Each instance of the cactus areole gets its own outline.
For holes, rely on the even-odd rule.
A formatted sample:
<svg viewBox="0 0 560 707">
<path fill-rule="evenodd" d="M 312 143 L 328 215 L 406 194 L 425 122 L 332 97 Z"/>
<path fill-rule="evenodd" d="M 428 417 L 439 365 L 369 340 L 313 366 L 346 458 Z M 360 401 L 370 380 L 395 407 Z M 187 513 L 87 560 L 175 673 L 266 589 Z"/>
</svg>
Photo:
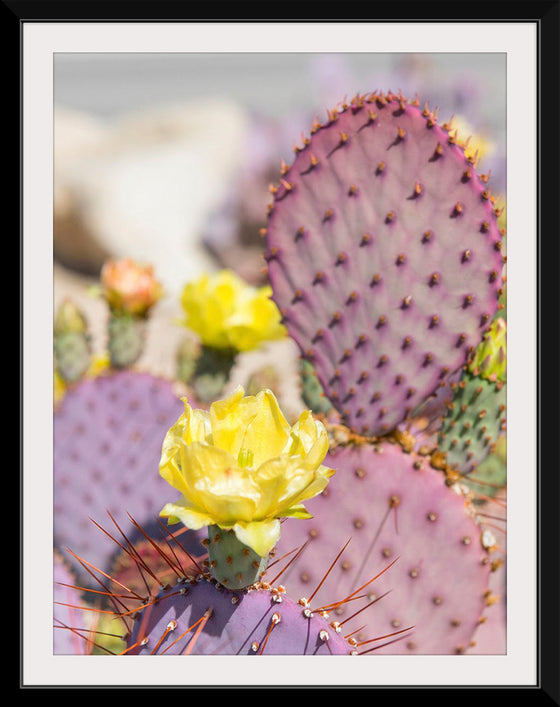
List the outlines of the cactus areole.
<svg viewBox="0 0 560 707">
<path fill-rule="evenodd" d="M 374 93 L 355 97 L 349 104 L 330 112 L 324 125 L 316 120 L 290 167 L 285 167 L 268 212 L 265 256 L 274 297 L 290 336 L 298 343 L 303 356 L 313 363 L 323 390 L 350 428 L 363 435 L 374 436 L 390 431 L 431 394 L 447 376 L 464 364 L 498 310 L 502 283 L 502 261 L 498 212 L 484 177 L 477 174 L 474 159 L 458 141 L 452 126 L 438 124 L 434 113 L 398 95 Z"/>
</svg>

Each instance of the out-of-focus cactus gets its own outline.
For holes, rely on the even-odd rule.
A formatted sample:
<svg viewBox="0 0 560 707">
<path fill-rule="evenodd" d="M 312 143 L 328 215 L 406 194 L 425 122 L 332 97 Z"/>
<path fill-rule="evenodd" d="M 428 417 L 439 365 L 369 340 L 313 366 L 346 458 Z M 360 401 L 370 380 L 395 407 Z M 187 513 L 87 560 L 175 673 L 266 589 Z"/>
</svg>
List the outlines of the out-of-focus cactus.
<svg viewBox="0 0 560 707">
<path fill-rule="evenodd" d="M 162 285 L 155 278 L 152 266 L 139 264 L 129 258 L 123 258 L 119 260 L 105 262 L 101 272 L 101 292 L 109 307 L 108 336 L 108 349 L 112 368 L 121 369 L 130 367 L 139 359 L 144 349 L 145 337 L 145 325 L 150 310 L 163 295 Z"/>
<path fill-rule="evenodd" d="M 68 547 L 77 555 L 86 559 L 98 568 L 106 571 L 111 567 L 112 555 L 118 548 L 103 543 L 103 534 L 91 521 L 104 522 L 108 509 L 118 523 L 123 522 L 129 513 L 142 524 L 151 527 L 167 494 L 167 484 L 152 471 L 158 465 L 164 435 L 183 407 L 171 381 L 134 371 L 122 371 L 85 379 L 67 392 L 54 414 L 54 544 L 61 549 Z M 92 581 L 86 568 L 74 559 L 72 565 L 83 583 Z"/>
<path fill-rule="evenodd" d="M 91 346 L 91 337 L 88 331 L 88 325 L 86 317 L 70 299 L 65 299 L 60 305 L 57 311 L 54 322 L 54 344 L 55 374 L 59 379 L 62 385 L 78 381 L 85 373 L 90 365 L 92 355 Z"/>
<path fill-rule="evenodd" d="M 227 382 L 236 359 L 240 353 L 256 349 L 266 342 L 276 340 L 285 336 L 285 329 L 280 322 L 280 314 L 270 298 L 271 291 L 269 285 L 257 288 L 247 284 L 232 271 L 225 270 L 213 275 L 203 275 L 200 279 L 186 284 L 180 300 L 185 315 L 181 323 L 198 337 L 199 347 L 189 341 L 181 346 L 177 354 L 178 377 L 192 388 L 199 399 L 205 403 L 219 398 Z"/>
</svg>

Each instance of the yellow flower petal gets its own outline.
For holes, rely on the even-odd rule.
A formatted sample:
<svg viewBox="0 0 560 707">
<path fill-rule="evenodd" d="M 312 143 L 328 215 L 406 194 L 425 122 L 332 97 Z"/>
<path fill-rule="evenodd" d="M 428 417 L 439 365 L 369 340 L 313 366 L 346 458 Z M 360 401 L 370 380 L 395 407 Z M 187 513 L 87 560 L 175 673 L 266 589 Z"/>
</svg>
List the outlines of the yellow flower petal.
<svg viewBox="0 0 560 707">
<path fill-rule="evenodd" d="M 270 298 L 273 290 L 269 287 L 263 287 L 256 291 L 247 289 L 243 292 L 236 309 L 228 319 L 227 324 L 229 331 L 229 337 L 232 344 L 238 351 L 246 351 L 254 349 L 263 341 L 280 339 L 286 335 L 286 329 L 281 323 L 281 315 L 276 305 Z"/>
<path fill-rule="evenodd" d="M 211 441 L 211 429 L 209 416 L 207 411 L 192 408 L 188 403 L 187 398 L 182 398 L 185 408 L 185 412 L 181 415 L 177 421 L 167 432 L 162 447 L 162 452 L 160 462 L 160 466 L 164 465 L 176 452 L 179 446 L 183 443 L 190 444 L 195 441 Z"/>
<path fill-rule="evenodd" d="M 314 518 L 312 514 L 308 512 L 302 504 L 298 504 L 287 510 L 283 512 L 283 517 L 286 517 L 302 519 L 309 519 Z"/>
<path fill-rule="evenodd" d="M 223 449 L 229 450 L 233 456 L 237 458 L 241 450 L 246 449 L 252 452 L 252 466 L 257 467 L 266 460 L 281 453 L 290 438 L 290 426 L 280 409 L 273 393 L 268 390 L 261 391 L 255 396 L 244 396 L 243 387 L 239 386 L 228 398 L 211 404 L 210 417 L 213 443 Z"/>
<path fill-rule="evenodd" d="M 326 486 L 330 477 L 335 471 L 322 465 L 317 469 L 307 464 L 303 458 L 281 456 L 266 462 L 254 471 L 254 477 L 261 491 L 261 498 L 259 510 L 259 515 L 263 518 L 273 514 L 281 518 L 287 510 L 293 506 L 322 492 Z"/>
<path fill-rule="evenodd" d="M 197 280 L 186 284 L 182 293 L 181 302 L 185 317 L 183 323 L 198 335 L 204 345 L 216 348 L 231 348 L 238 351 L 247 351 L 256 348 L 266 341 L 285 337 L 287 333 L 281 322 L 280 312 L 270 297 L 272 291 L 270 287 L 255 288 L 247 284 L 234 271 L 224 270 L 211 276 L 205 274 Z"/>
<path fill-rule="evenodd" d="M 179 464 L 184 485 L 189 490 L 185 494 L 194 507 L 210 514 L 215 518 L 228 523 L 238 520 L 250 520 L 255 518 L 260 499 L 260 490 L 253 480 L 249 469 L 239 468 L 234 458 L 229 452 L 202 442 L 194 442 L 190 445 L 182 445 Z"/>
<path fill-rule="evenodd" d="M 306 458 L 307 462 L 312 466 L 317 466 L 322 462 L 328 451 L 329 444 L 327 431 L 322 423 L 314 418 L 312 412 L 307 410 L 302 412 L 299 419 L 292 428 L 291 433 L 290 445 L 286 451 L 289 455 L 298 455 Z"/>
<path fill-rule="evenodd" d="M 167 517 L 170 523 L 182 522 L 188 529 L 196 530 L 214 523 L 212 517 L 208 515 L 184 505 L 179 504 L 167 503 L 160 512 L 160 517 Z"/>
<path fill-rule="evenodd" d="M 276 544 L 280 536 L 280 522 L 277 520 L 245 523 L 237 523 L 232 527 L 239 541 L 251 548 L 261 557 L 266 557 Z"/>
</svg>

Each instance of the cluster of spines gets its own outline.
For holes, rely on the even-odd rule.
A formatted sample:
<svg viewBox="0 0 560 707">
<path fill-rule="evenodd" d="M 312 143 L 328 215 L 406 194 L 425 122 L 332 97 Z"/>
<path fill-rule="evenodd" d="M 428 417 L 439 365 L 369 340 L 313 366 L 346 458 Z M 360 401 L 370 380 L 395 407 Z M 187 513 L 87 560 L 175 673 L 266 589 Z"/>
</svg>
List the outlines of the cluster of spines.
<svg viewBox="0 0 560 707">
<path fill-rule="evenodd" d="M 361 615 L 380 599 L 369 600 L 345 619 L 333 620 L 331 614 L 340 607 L 364 598 L 364 590 L 395 564 L 388 565 L 375 576 L 340 600 L 316 607 L 312 604 L 316 591 L 297 600 L 292 599 L 279 580 L 293 560 L 304 551 L 305 545 L 271 562 L 266 572 L 275 575 L 269 581 L 264 576 L 245 589 L 231 590 L 214 578 L 209 567 L 210 561 L 206 554 L 195 557 L 186 550 L 177 538 L 180 533 L 168 533 L 166 544 L 152 538 L 144 531 L 143 535 L 172 571 L 175 581 L 158 579 L 158 569 L 151 567 L 145 556 L 137 552 L 137 545 L 130 542 L 120 526 L 112 519 L 123 540 L 105 530 L 105 534 L 122 549 L 144 579 L 149 574 L 155 581 L 151 584 L 145 583 L 145 592 L 135 588 L 106 572 L 101 571 L 82 558 L 77 558 L 96 581 L 101 590 L 96 591 L 89 587 L 75 587 L 80 590 L 104 597 L 104 603 L 95 610 L 101 617 L 111 619 L 116 632 L 117 621 L 123 635 L 112 634 L 113 646 L 115 637 L 127 642 L 118 654 L 160 654 L 179 652 L 185 655 L 201 651 L 196 645 L 209 621 L 210 641 L 217 626 L 212 615 L 240 606 L 243 601 L 255 603 L 255 609 L 248 603 L 249 616 L 261 620 L 255 628 L 253 621 L 239 631 L 248 631 L 234 650 L 228 636 L 219 638 L 212 651 L 228 653 L 244 651 L 248 654 L 259 654 L 292 652 L 291 626 L 296 628 L 295 653 L 322 653 L 321 647 L 331 654 L 368 654 L 410 634 L 414 627 L 410 626 L 368 639 L 363 635 L 364 625 L 355 631 L 347 628 L 350 621 Z M 187 627 L 181 624 L 180 612 L 190 609 L 189 604 L 196 595 L 202 595 L 205 608 Z M 64 626 L 76 636 L 104 653 L 112 653 L 101 631 L 93 640 L 76 628 Z M 157 612 L 164 613 L 163 629 L 150 629 L 149 623 Z M 344 551 L 344 546 L 322 578 L 317 591 L 323 584 Z M 294 555 L 280 571 L 271 569 L 289 555 Z M 287 631 L 275 648 L 272 638 L 277 639 L 279 630 Z M 237 620 L 232 610 L 231 621 Z"/>
<path fill-rule="evenodd" d="M 363 94 L 356 94 L 350 102 L 343 101 L 333 109 L 327 109 L 327 120 L 322 124 L 316 117 L 310 130 L 311 136 L 335 123 L 341 114 L 349 110 L 354 113 L 363 110 L 367 111 L 367 119 L 363 127 L 374 124 L 378 117 L 377 110 L 381 110 L 393 103 L 397 102 L 399 108 L 393 114 L 404 114 L 408 105 L 419 108 L 420 104 L 418 97 L 408 100 L 400 93 L 396 94 L 392 92 L 382 93 L 375 91 Z M 438 124 L 448 135 L 446 142 L 451 146 L 457 146 L 464 151 L 468 146 L 469 139 L 463 142 L 458 141 L 458 130 L 453 131 L 452 119 L 447 123 L 437 124 L 438 107 L 431 111 L 427 101 L 422 111 L 428 130 Z M 295 184 L 287 179 L 291 166 L 281 159 L 280 173 L 281 177 L 278 185 L 270 184 L 269 189 L 273 199 L 267 207 L 268 217 L 273 213 L 275 202 L 280 201 L 293 191 Z M 487 187 L 490 175 L 477 175 L 483 186 L 480 198 L 493 204 L 495 217 L 499 219 L 505 208 L 497 205 L 497 200 Z M 302 146 L 294 145 L 293 151 L 296 156 L 310 147 L 311 139 L 302 134 Z M 438 142 L 431 158 L 436 161 L 444 155 L 444 145 Z M 406 131 L 399 126 L 395 134 L 394 144 L 398 144 L 406 139 Z M 423 189 L 423 185 L 415 181 L 411 190 L 411 198 L 421 196 Z M 310 152 L 308 171 L 316 169 L 320 163 L 314 154 Z M 473 170 L 466 166 L 461 181 L 468 182 L 474 177 Z M 350 136 L 341 130 L 339 148 L 349 143 Z M 465 161 L 475 169 L 478 162 L 478 156 L 465 156 Z M 382 161 L 376 165 L 375 173 L 380 176 L 386 169 L 386 163 Z M 453 207 L 452 214 L 460 215 L 464 207 L 458 200 Z M 357 196 L 357 188 L 355 184 L 348 184 L 348 196 Z M 295 234 L 295 239 L 301 238 L 306 234 L 303 225 Z M 489 231 L 490 224 L 483 221 L 480 226 L 482 232 Z M 394 212 L 389 210 L 386 215 L 386 221 L 391 222 L 395 216 Z M 331 219 L 334 214 L 333 210 L 327 210 L 324 215 L 325 220 Z M 265 259 L 273 259 L 278 255 L 277 251 L 265 254 Z M 266 237 L 266 226 L 259 231 L 262 237 Z M 426 232 L 425 237 L 426 241 L 430 240 L 432 234 Z M 501 242 L 497 242 L 495 246 L 496 250 L 501 249 Z M 368 234 L 364 235 L 366 245 L 369 241 Z M 506 232 L 501 229 L 502 235 Z"/>
</svg>

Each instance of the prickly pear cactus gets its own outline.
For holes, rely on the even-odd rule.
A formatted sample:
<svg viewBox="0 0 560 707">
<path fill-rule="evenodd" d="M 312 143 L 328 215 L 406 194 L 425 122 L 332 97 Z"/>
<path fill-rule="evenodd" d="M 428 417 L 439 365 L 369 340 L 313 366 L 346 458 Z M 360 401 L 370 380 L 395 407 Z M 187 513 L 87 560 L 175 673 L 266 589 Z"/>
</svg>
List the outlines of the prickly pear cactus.
<svg viewBox="0 0 560 707">
<path fill-rule="evenodd" d="M 182 340 L 177 348 L 175 355 L 176 375 L 177 379 L 187 385 L 191 381 L 196 369 L 196 363 L 201 353 L 201 345 L 193 336 L 185 336 Z"/>
<path fill-rule="evenodd" d="M 148 596 L 119 582 L 119 593 L 107 591 L 108 599 L 117 600 L 113 617 L 133 622 L 124 652 L 131 654 L 331 654 L 344 655 L 375 650 L 367 644 L 410 632 L 411 626 L 369 639 L 357 640 L 347 621 L 332 621 L 330 609 L 362 599 L 359 615 L 371 606 L 359 593 L 374 581 L 375 577 L 323 605 L 312 605 L 313 595 L 294 601 L 277 581 L 287 567 L 274 569 L 270 583 L 264 577 L 278 561 L 270 564 L 280 532 L 280 518 L 303 519 L 310 517 L 302 502 L 324 491 L 333 471 L 321 463 L 328 448 L 327 430 L 305 410 L 292 426 L 284 418 L 271 391 L 262 391 L 255 396 L 247 396 L 238 388 L 227 398 L 212 404 L 209 411 L 193 409 L 185 402 L 185 411 L 167 433 L 162 446 L 160 469 L 161 476 L 183 494 L 177 502 L 167 502 L 159 513 L 173 524 L 179 521 L 194 530 L 207 526 L 207 557 L 202 562 L 169 542 L 168 552 L 160 545 L 158 552 L 175 572 L 175 581 L 150 587 Z M 128 542 L 128 554 L 140 571 L 156 574 L 133 545 Z M 198 573 L 195 578 L 184 571 L 185 553 Z M 320 580 L 322 585 L 330 573 L 328 569 Z M 159 547 L 145 535 L 153 548 Z"/>
<path fill-rule="evenodd" d="M 309 555 L 306 550 L 287 570 L 284 580 L 294 593 L 305 596 L 319 585 L 328 558 L 334 555 L 341 542 L 350 541 L 344 554 L 331 573 L 331 591 L 343 594 L 382 568 L 394 562 L 390 571 L 375 584 L 375 596 L 382 597 L 375 609 L 375 627 L 382 634 L 407 626 L 414 626 L 414 635 L 379 652 L 414 654 L 451 654 L 466 651 L 485 607 L 491 566 L 487 549 L 481 543 L 482 530 L 473 517 L 474 513 L 467 498 L 457 489 L 448 487 L 442 474 L 431 467 L 429 457 L 404 452 L 400 445 L 383 441 L 376 444 L 341 446 L 331 450 L 325 461 L 338 471 L 323 493 L 308 503 L 313 519 L 297 524 L 285 524 L 277 552 L 282 553 L 309 541 Z M 351 607 L 340 608 L 340 619 L 349 615 Z M 325 601 L 320 591 L 317 596 L 319 604 Z"/>
<path fill-rule="evenodd" d="M 122 369 L 129 368 L 138 361 L 144 349 L 146 337 L 146 322 L 138 319 L 127 314 L 120 313 L 116 315 L 111 313 L 108 322 L 108 338 L 107 347 L 111 363 L 111 367 L 117 370 Z"/>
<path fill-rule="evenodd" d="M 475 634 L 472 645 L 468 652 L 475 654 L 505 654 L 507 650 L 507 567 L 506 548 L 507 540 L 506 536 L 507 512 L 507 490 L 502 488 L 482 502 L 477 509 L 479 520 L 486 534 L 491 538 L 493 536 L 499 538 L 495 542 L 495 552 L 491 554 L 491 559 L 493 571 L 490 578 L 489 594 L 487 598 L 487 607 Z M 489 494 L 486 489 L 484 493 Z"/>
<path fill-rule="evenodd" d="M 500 318 L 493 321 L 488 331 L 477 348 L 472 361 L 467 365 L 459 381 L 453 384 L 454 395 L 448 406 L 448 410 L 438 435 L 438 451 L 445 456 L 446 465 L 464 475 L 475 471 L 480 463 L 486 459 L 494 449 L 499 437 L 505 431 L 506 417 L 506 321 Z"/>
<path fill-rule="evenodd" d="M 92 355 L 91 346 L 91 339 L 88 329 L 88 324 L 85 316 L 71 300 L 64 300 L 59 307 L 54 322 L 54 349 L 55 371 L 65 384 L 74 383 L 82 378 L 90 365 Z"/>
<path fill-rule="evenodd" d="M 216 654 L 225 655 L 348 655 L 355 651 L 353 645 L 330 625 L 329 621 L 318 613 L 306 612 L 306 608 L 286 595 L 282 589 L 258 586 L 248 591 L 236 593 L 219 587 L 210 581 L 203 579 L 186 583 L 178 589 L 174 587 L 160 593 L 146 621 L 136 620 L 133 632 L 128 642 L 129 654 L 206 655 Z"/>
<path fill-rule="evenodd" d="M 374 93 L 360 96 L 332 112 L 324 125 L 316 121 L 290 167 L 285 167 L 269 211 L 266 232 L 268 274 L 283 321 L 305 357 L 312 362 L 329 401 L 343 414 L 345 423 L 356 432 L 371 436 L 388 432 L 437 389 L 440 382 L 464 363 L 498 308 L 502 285 L 501 235 L 486 178 L 477 174 L 472 156 L 468 158 L 449 126 L 437 124 L 434 113 L 398 95 Z"/>
<path fill-rule="evenodd" d="M 197 280 L 185 284 L 181 297 L 181 305 L 185 315 L 183 323 L 198 338 L 199 348 L 183 343 L 177 353 L 178 376 L 196 392 L 201 401 L 210 402 L 219 398 L 230 378 L 231 372 L 240 353 L 259 349 L 264 343 L 284 338 L 286 333 L 280 321 L 280 314 L 271 299 L 269 286 L 253 287 L 232 271 L 224 270 L 210 276 L 205 274 Z"/>
<path fill-rule="evenodd" d="M 483 501 L 487 498 L 492 498 L 506 487 L 507 481 L 507 437 L 504 432 L 498 439 L 493 447 L 493 451 L 477 466 L 475 470 L 463 478 L 473 493 Z"/>
<path fill-rule="evenodd" d="M 171 382 L 146 373 L 123 371 L 84 380 L 68 391 L 54 415 L 54 544 L 62 548 L 67 547 L 100 569 L 109 569 L 111 560 L 108 551 L 115 552 L 117 548 L 103 543 L 103 533 L 91 522 L 106 523 L 108 510 L 119 523 L 130 513 L 140 524 L 153 524 L 167 494 L 167 486 L 156 472 L 166 431 L 184 406 Z M 91 582 L 86 569 L 76 561 L 75 566 L 81 578 Z"/>
<path fill-rule="evenodd" d="M 291 560 L 281 557 L 262 573 L 258 581 L 234 591 L 215 580 L 212 559 L 193 558 L 180 544 L 159 545 L 160 559 L 142 550 L 142 543 L 135 543 L 128 546 L 129 560 L 127 573 L 95 573 L 105 590 L 106 603 L 100 608 L 76 599 L 75 609 L 82 607 L 93 613 L 96 630 L 87 635 L 79 631 L 73 623 L 68 624 L 69 632 L 86 644 L 75 649 L 96 653 L 143 655 L 348 655 L 368 654 L 411 636 L 414 627 L 408 626 L 382 634 L 372 635 L 372 629 L 366 630 L 364 622 L 374 624 L 376 601 L 363 597 L 364 588 L 375 585 L 376 577 L 371 578 L 346 596 L 330 595 L 328 603 L 322 606 L 310 595 L 296 599 L 279 580 Z M 133 579 L 134 568 L 139 577 L 159 576 L 162 557 L 174 574 L 167 582 L 145 586 Z M 334 610 L 347 603 L 352 607 L 352 616 L 338 621 Z M 329 571 L 325 571 L 321 583 L 328 583 Z M 150 537 L 148 542 L 156 546 L 156 540 Z M 337 558 L 344 552 L 343 548 L 337 552 Z M 209 545 L 212 541 L 210 537 L 204 544 Z"/>
<path fill-rule="evenodd" d="M 194 367 L 192 374 L 186 381 L 195 392 L 198 398 L 204 402 L 210 402 L 219 398 L 230 377 L 231 371 L 236 359 L 237 353 L 234 349 L 228 348 L 221 349 L 202 346 Z"/>
<path fill-rule="evenodd" d="M 109 310 L 107 330 L 108 339 L 107 346 L 112 369 L 118 370 L 129 368 L 138 361 L 144 349 L 146 334 L 146 322 L 152 308 L 163 295 L 163 288 L 156 279 L 151 265 L 142 265 L 129 258 L 123 258 L 118 260 L 110 260 L 105 263 L 101 272 L 101 285 L 99 292 L 106 300 Z"/>
</svg>

